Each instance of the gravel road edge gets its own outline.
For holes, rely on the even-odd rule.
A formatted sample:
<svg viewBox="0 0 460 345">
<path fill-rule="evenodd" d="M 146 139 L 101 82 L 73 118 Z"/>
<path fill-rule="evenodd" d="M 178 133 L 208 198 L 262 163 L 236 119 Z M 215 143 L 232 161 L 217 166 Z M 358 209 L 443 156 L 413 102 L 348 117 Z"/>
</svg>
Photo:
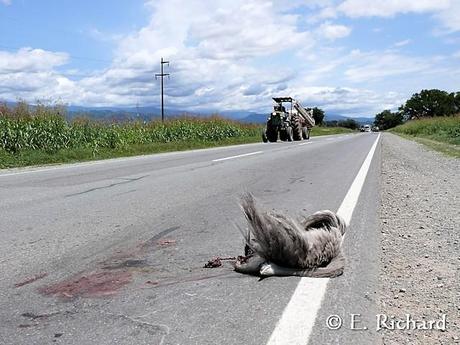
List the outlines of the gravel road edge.
<svg viewBox="0 0 460 345">
<path fill-rule="evenodd" d="M 380 296 L 379 310 L 387 319 L 381 330 L 382 344 L 455 344 L 460 342 L 460 191 L 459 175 L 460 159 L 450 158 L 426 148 L 422 145 L 389 133 L 384 133 L 382 137 L 381 197 L 380 217 L 381 227 L 380 272 L 379 276 Z M 442 320 L 430 327 L 436 329 L 428 330 L 414 329 L 414 323 L 407 322 L 408 318 L 415 321 L 415 328 L 424 326 L 424 321 Z M 443 314 L 447 320 L 445 330 L 435 328 L 442 328 Z M 392 321 L 402 320 L 399 326 L 407 329 L 395 329 L 398 325 Z"/>
</svg>

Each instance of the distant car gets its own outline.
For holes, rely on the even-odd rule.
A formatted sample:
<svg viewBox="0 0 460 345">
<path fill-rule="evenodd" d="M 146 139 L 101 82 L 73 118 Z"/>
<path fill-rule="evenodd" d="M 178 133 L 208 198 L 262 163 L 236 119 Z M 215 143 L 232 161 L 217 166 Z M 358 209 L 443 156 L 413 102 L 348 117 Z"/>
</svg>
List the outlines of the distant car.
<svg viewBox="0 0 460 345">
<path fill-rule="evenodd" d="M 361 126 L 360 128 L 360 132 L 364 132 L 365 130 L 364 126 Z"/>
<path fill-rule="evenodd" d="M 371 132 L 371 126 L 369 125 L 364 125 L 363 128 L 364 130 L 362 131 L 367 132 Z"/>
<path fill-rule="evenodd" d="M 379 127 L 377 126 L 373 126 L 372 128 L 372 132 L 379 132 Z"/>
</svg>

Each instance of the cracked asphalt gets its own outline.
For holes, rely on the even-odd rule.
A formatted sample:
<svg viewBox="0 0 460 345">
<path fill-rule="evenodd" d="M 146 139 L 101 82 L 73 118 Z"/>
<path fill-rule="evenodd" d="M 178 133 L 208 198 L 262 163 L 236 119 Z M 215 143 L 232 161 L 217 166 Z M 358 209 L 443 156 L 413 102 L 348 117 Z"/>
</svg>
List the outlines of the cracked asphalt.
<svg viewBox="0 0 460 345">
<path fill-rule="evenodd" d="M 238 203 L 241 193 L 250 190 L 264 205 L 295 215 L 314 212 L 321 209 L 337 210 L 376 137 L 373 133 L 312 138 L 305 146 L 298 143 L 254 144 L 61 166 L 0 171 L 0 304 L 0 344 L 7 344 L 263 344 L 267 341 L 298 283 L 297 277 L 263 279 L 236 274 L 227 260 L 222 267 L 211 269 L 202 268 L 213 257 L 233 257 L 243 253 L 243 241 L 238 228 L 246 225 Z M 341 343 L 374 344 L 377 335 L 371 332 L 331 331 L 324 326 L 324 318 L 331 312 L 362 312 L 365 319 L 376 310 L 377 261 L 375 248 L 356 241 L 363 238 L 378 243 L 377 215 L 380 156 L 378 147 L 345 244 L 348 260 L 345 274 L 330 283 L 311 338 L 310 344 L 337 343 L 338 339 L 347 339 Z M 226 160 L 219 159 L 244 155 Z"/>
</svg>

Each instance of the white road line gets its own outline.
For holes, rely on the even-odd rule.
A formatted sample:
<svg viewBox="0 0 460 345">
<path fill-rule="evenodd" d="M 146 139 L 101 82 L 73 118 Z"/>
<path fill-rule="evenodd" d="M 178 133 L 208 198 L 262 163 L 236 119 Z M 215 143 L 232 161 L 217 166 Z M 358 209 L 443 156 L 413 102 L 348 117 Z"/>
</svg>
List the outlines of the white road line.
<svg viewBox="0 0 460 345">
<path fill-rule="evenodd" d="M 66 169 L 73 169 L 91 166 L 122 162 L 134 160 L 154 159 L 178 155 L 187 155 L 199 152 L 224 151 L 224 150 L 250 146 L 256 146 L 262 143 L 251 143 L 249 144 L 244 144 L 224 146 L 201 149 L 158 153 L 148 154 L 136 156 L 115 158 L 93 161 L 73 163 L 67 163 L 45 167 L 32 167 L 5 169 L 0 169 L 0 178 L 9 176 L 45 172 Z"/>
<path fill-rule="evenodd" d="M 313 143 L 311 142 L 308 142 L 304 143 L 298 144 L 298 146 L 301 146 Z"/>
<path fill-rule="evenodd" d="M 301 278 L 292 296 L 266 345 L 288 345 L 307 344 L 315 322 L 317 314 L 319 310 L 326 291 L 329 278 Z M 380 136 L 379 134 L 348 191 L 337 212 L 349 224 L 355 207 L 366 177 Z"/>
<path fill-rule="evenodd" d="M 350 224 L 351 219 L 354 209 L 356 205 L 371 163 L 380 135 L 379 134 L 362 165 L 351 186 L 348 191 L 337 212 L 341 216 L 343 217 L 347 224 Z"/>
<path fill-rule="evenodd" d="M 211 160 L 214 162 L 216 162 L 228 160 L 237 158 L 249 156 L 259 154 L 264 152 L 262 151 L 255 151 L 257 152 L 253 152 L 239 155 L 227 157 Z"/>
</svg>

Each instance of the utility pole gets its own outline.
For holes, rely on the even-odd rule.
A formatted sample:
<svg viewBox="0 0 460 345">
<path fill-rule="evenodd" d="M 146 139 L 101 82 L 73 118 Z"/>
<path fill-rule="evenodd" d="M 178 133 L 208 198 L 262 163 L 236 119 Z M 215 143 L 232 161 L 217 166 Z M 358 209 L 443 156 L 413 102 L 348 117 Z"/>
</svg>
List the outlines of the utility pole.
<svg viewBox="0 0 460 345">
<path fill-rule="evenodd" d="M 164 73 L 163 65 L 167 63 L 169 67 L 169 61 L 164 61 L 162 56 L 161 61 L 161 73 L 159 74 L 155 74 L 155 79 L 161 78 L 161 108 L 162 122 L 164 122 L 164 84 L 163 80 L 165 76 L 168 76 L 169 79 L 169 73 Z"/>
</svg>

